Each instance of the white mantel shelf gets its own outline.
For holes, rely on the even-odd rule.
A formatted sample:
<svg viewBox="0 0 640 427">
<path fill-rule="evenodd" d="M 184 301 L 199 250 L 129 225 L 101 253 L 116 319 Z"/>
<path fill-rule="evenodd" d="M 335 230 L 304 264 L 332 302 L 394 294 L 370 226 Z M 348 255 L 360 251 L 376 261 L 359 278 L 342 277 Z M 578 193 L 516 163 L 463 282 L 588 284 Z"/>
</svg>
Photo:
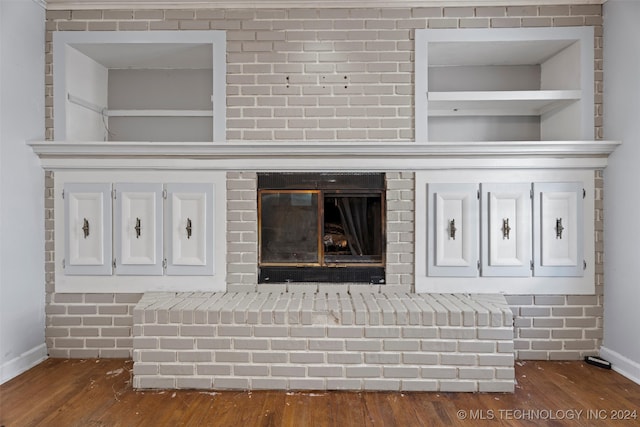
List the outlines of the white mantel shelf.
<svg viewBox="0 0 640 427">
<path fill-rule="evenodd" d="M 78 169 L 141 169 L 244 170 L 273 171 L 292 170 L 366 170 L 397 171 L 443 169 L 560 168 L 606 168 L 608 155 L 621 143 L 617 141 L 558 141 L 476 142 L 417 143 L 413 142 L 353 142 L 349 141 L 327 142 L 237 142 L 215 143 L 153 142 L 60 142 L 44 141 L 28 143 L 41 160 L 43 168 L 51 170 Z"/>
</svg>

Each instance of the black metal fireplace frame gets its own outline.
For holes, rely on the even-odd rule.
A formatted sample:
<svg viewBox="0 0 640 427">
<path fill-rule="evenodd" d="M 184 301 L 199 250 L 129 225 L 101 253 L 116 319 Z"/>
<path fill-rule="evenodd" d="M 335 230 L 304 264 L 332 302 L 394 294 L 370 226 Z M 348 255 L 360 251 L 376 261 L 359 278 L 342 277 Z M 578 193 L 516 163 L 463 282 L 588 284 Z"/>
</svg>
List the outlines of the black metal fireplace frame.
<svg viewBox="0 0 640 427">
<path fill-rule="evenodd" d="M 259 250 L 258 261 L 258 283 L 322 282 L 335 283 L 360 283 L 385 284 L 386 243 L 386 186 L 384 173 L 258 173 L 258 244 Z M 278 191 L 307 191 L 329 196 L 336 195 L 379 195 L 381 206 L 380 219 L 381 259 L 370 259 L 362 258 L 356 262 L 338 262 L 334 259 L 317 263 L 287 263 L 262 262 L 262 233 L 260 203 L 261 194 L 277 192 Z M 324 223 L 324 209 L 319 209 L 319 223 Z M 319 260 L 325 260 L 323 249 L 319 244 Z M 319 228 L 320 238 L 324 233 L 323 229 Z"/>
</svg>

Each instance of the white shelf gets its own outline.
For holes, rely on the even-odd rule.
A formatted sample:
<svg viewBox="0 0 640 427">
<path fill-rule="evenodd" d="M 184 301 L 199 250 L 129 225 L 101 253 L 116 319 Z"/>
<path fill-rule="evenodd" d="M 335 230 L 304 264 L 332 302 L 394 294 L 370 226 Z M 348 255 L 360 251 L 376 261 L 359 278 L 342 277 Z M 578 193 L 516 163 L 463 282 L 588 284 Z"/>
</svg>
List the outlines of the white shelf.
<svg viewBox="0 0 640 427">
<path fill-rule="evenodd" d="M 428 116 L 539 116 L 545 113 L 581 100 L 581 90 L 534 90 L 532 91 L 466 91 L 428 92 Z"/>
<path fill-rule="evenodd" d="M 350 171 L 358 170 L 379 171 L 393 171 L 451 169 L 589 169 L 606 167 L 608 155 L 621 143 L 617 141 L 520 141 L 476 142 L 451 142 L 441 143 L 340 141 L 330 142 L 278 142 L 266 141 L 213 143 L 156 142 L 103 142 L 42 141 L 28 143 L 39 157 L 44 168 L 53 170 L 76 169 L 136 169 L 181 169 L 240 171 L 245 170 L 274 171 L 301 171 L 305 170 Z"/>
<path fill-rule="evenodd" d="M 147 109 L 141 110 L 117 109 L 115 110 L 107 110 L 106 115 L 110 117 L 213 117 L 213 110 L 179 110 Z"/>
<path fill-rule="evenodd" d="M 416 30 L 415 87 L 416 98 L 415 109 L 415 140 L 420 141 L 472 141 L 479 142 L 525 140 L 530 141 L 572 141 L 593 139 L 595 125 L 594 114 L 593 27 L 548 28 L 431 29 Z"/>
<path fill-rule="evenodd" d="M 67 94 L 67 98 L 70 102 L 107 117 L 213 117 L 213 110 L 191 109 L 109 109 L 86 100 L 80 97 L 71 94 Z"/>
</svg>

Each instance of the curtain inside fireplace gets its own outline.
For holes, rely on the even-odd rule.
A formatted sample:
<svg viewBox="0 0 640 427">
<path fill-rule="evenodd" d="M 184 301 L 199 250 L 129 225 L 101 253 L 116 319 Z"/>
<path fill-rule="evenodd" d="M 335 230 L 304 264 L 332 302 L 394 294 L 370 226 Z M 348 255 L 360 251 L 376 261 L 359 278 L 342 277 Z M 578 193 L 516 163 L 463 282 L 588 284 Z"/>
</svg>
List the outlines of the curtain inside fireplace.
<svg viewBox="0 0 640 427">
<path fill-rule="evenodd" d="M 379 228 L 381 223 L 380 210 L 380 197 L 332 195 L 325 198 L 325 234 L 324 238 L 326 254 L 329 258 L 342 255 L 347 256 L 353 261 L 365 261 L 364 256 L 369 262 L 371 257 L 380 256 L 381 250 L 380 233 L 376 232 Z M 329 241 L 332 247 L 328 248 Z"/>
<path fill-rule="evenodd" d="M 343 228 L 347 235 L 347 243 L 352 255 L 357 256 L 362 256 L 370 253 L 366 231 L 368 230 L 367 219 L 367 206 L 366 199 L 359 197 L 358 198 L 352 197 L 349 198 L 341 197 L 337 199 L 337 205 L 340 215 Z"/>
</svg>

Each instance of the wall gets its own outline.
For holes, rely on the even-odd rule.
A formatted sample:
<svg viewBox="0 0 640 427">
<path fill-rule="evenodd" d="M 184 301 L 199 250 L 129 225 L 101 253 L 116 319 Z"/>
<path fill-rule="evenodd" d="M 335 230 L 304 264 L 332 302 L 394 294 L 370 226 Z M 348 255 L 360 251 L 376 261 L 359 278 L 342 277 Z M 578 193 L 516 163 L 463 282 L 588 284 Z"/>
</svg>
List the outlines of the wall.
<svg viewBox="0 0 640 427">
<path fill-rule="evenodd" d="M 258 278 L 257 264 L 258 256 L 257 237 L 258 233 L 257 212 L 257 173 L 228 173 L 227 178 L 227 199 L 228 211 L 227 234 L 227 258 L 228 262 L 227 289 L 234 292 L 255 291 Z M 413 266 L 414 228 L 413 218 L 414 204 L 414 174 L 409 172 L 402 173 L 386 173 L 386 232 L 387 246 L 385 252 L 386 256 L 385 285 L 403 285 L 409 289 L 414 282 Z M 280 292 L 286 290 L 286 284 L 262 285 L 262 288 Z"/>
<path fill-rule="evenodd" d="M 46 115 L 47 139 L 53 139 L 52 82 L 52 31 L 193 30 L 227 30 L 227 139 L 232 140 L 332 140 L 411 141 L 414 137 L 413 92 L 414 28 L 540 27 L 589 25 L 595 27 L 595 138 L 602 138 L 602 18 L 600 5 L 570 6 L 382 8 L 372 9 L 121 10 L 49 11 L 47 15 Z M 596 294 L 585 296 L 563 295 L 520 295 L 506 297 L 515 315 L 516 329 L 515 343 L 516 356 L 522 359 L 577 359 L 587 354 L 597 353 L 602 337 L 602 171 L 596 171 Z M 52 355 L 63 357 L 105 356 L 129 352 L 127 335 L 108 341 L 111 348 L 100 347 L 98 339 L 103 338 L 103 328 L 94 326 L 99 317 L 107 331 L 116 322 L 129 323 L 134 296 L 107 294 L 101 296 L 112 311 L 119 306 L 121 315 L 100 314 L 100 306 L 91 294 L 56 294 L 53 276 L 48 274 L 46 286 L 48 296 L 47 343 Z M 244 171 L 228 174 L 228 195 L 236 191 L 238 199 L 228 196 L 229 284 L 253 286 L 255 282 L 255 171 Z M 390 281 L 394 284 L 407 284 L 413 281 L 412 261 L 413 229 L 413 173 L 407 172 L 393 177 L 401 187 L 390 192 L 397 200 L 399 208 L 393 226 L 398 245 L 397 266 Z"/>
<path fill-rule="evenodd" d="M 578 6 L 376 8 L 366 9 L 253 9 L 231 10 L 220 9 L 172 10 L 99 10 L 47 11 L 47 96 L 52 90 L 52 58 L 51 47 L 52 31 L 84 31 L 225 30 L 227 38 L 227 140 L 413 140 L 413 91 L 414 29 L 435 28 L 485 28 L 575 26 L 588 25 L 596 28 L 596 81 L 601 83 L 601 5 Z M 47 109 L 47 138 L 53 138 L 53 107 Z M 600 108 L 596 112 L 596 136 L 601 136 Z M 601 105 L 601 87 L 596 87 L 596 106 Z"/>
<path fill-rule="evenodd" d="M 30 0 L 3 0 L 0 4 L 0 90 L 2 94 L 0 101 L 0 355 L 0 382 L 4 382 L 34 365 L 46 357 L 44 333 L 45 321 L 45 294 L 41 286 L 45 279 L 44 268 L 44 201 L 43 197 L 44 177 L 39 161 L 24 141 L 42 139 L 44 135 L 44 81 L 42 73 L 44 66 L 44 28 L 45 12 L 41 6 Z"/>
<path fill-rule="evenodd" d="M 640 384 L 640 339 L 638 339 L 637 326 L 640 322 L 640 312 L 637 305 L 640 300 L 640 287 L 637 279 L 640 275 L 640 264 L 637 259 L 640 236 L 640 223 L 628 214 L 640 211 L 640 195 L 635 184 L 640 181 L 640 171 L 637 166 L 640 155 L 640 101 L 637 96 L 629 96 L 640 92 L 640 59 L 637 54 L 640 49 L 640 30 L 635 19 L 640 15 L 640 3 L 630 0 L 610 0 L 604 7 L 606 54 L 604 58 L 606 93 L 604 99 L 606 110 L 604 121 L 607 139 L 623 140 L 623 144 L 611 156 L 605 174 L 605 210 L 604 227 L 606 232 L 605 249 L 607 256 L 605 275 L 607 285 L 605 289 L 604 322 L 605 337 L 601 354 L 613 362 L 613 367 Z"/>
</svg>

